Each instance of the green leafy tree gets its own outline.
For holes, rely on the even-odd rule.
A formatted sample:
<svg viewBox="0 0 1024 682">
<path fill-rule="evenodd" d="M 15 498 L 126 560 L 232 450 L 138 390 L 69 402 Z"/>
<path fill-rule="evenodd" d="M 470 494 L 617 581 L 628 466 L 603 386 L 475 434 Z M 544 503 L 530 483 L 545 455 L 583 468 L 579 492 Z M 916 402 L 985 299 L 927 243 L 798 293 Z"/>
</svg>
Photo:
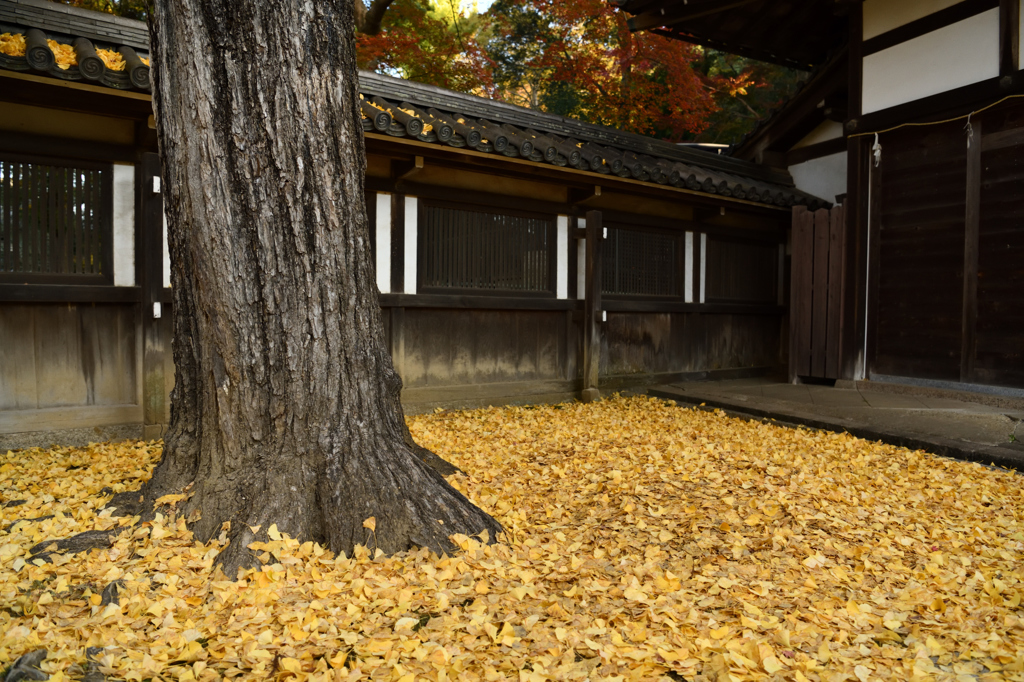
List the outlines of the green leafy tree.
<svg viewBox="0 0 1024 682">
<path fill-rule="evenodd" d="M 808 75 L 804 72 L 708 49 L 703 51 L 702 59 L 695 61 L 694 66 L 704 77 L 714 94 L 715 109 L 708 119 L 708 126 L 699 137 L 700 141 L 716 143 L 735 144 L 747 133 L 795 94 Z"/>
<path fill-rule="evenodd" d="M 485 95 L 492 94 L 491 63 L 477 42 L 477 35 L 482 29 L 481 17 L 474 11 L 464 13 L 458 0 L 394 0 L 381 18 L 377 33 L 357 32 L 358 59 L 360 67 L 454 90 Z M 382 0 L 373 0 L 370 10 Z"/>
</svg>

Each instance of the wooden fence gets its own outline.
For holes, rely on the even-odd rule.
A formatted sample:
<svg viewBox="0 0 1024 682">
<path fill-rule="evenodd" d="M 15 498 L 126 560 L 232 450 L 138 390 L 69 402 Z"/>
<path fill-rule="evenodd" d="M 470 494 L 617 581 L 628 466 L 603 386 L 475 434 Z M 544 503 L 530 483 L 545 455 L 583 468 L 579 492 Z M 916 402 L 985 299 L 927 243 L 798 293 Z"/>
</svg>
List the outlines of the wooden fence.
<svg viewBox="0 0 1024 682">
<path fill-rule="evenodd" d="M 795 384 L 802 378 L 840 379 L 842 324 L 842 303 L 845 220 L 845 208 L 840 205 L 830 209 L 822 209 L 812 212 L 803 207 L 797 207 L 793 210 L 789 380 Z"/>
</svg>

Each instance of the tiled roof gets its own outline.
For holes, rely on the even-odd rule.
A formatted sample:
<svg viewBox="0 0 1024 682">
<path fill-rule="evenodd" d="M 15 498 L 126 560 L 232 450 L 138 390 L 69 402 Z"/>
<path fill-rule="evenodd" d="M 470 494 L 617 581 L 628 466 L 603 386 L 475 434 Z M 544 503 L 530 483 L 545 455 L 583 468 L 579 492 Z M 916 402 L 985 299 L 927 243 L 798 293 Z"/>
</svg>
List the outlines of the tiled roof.
<svg viewBox="0 0 1024 682">
<path fill-rule="evenodd" d="M 85 38 L 113 45 L 125 45 L 149 53 L 149 37 L 147 24 L 141 21 L 119 17 L 111 14 L 86 10 L 47 0 L 0 0 L 0 25 L 9 24 L 18 27 L 34 27 L 46 32 Z M 9 31 L 5 27 L 0 33 Z"/>
<path fill-rule="evenodd" d="M 42 0 L 0 0 L 0 34 L 21 35 L 25 42 L 25 55 L 17 56 L 0 53 L 0 69 L 41 73 L 64 80 L 81 81 L 103 85 L 113 88 L 149 91 L 150 83 L 148 60 L 148 31 L 146 23 Z M 113 56 L 112 62 L 124 61 L 121 69 L 109 68 L 102 56 Z M 117 54 L 103 55 L 103 51 Z M 68 64 L 71 57 L 76 63 Z"/>
<path fill-rule="evenodd" d="M 359 73 L 363 131 L 506 156 L 527 159 L 531 161 L 682 188 L 778 206 L 807 205 L 816 209 L 830 204 L 793 188 L 789 175 L 737 159 L 491 100 L 365 71 Z"/>
<path fill-rule="evenodd" d="M 829 203 L 795 189 L 788 172 L 771 169 L 746 161 L 470 95 L 364 71 L 359 73 L 364 131 L 508 157 L 515 157 L 601 175 L 611 175 L 781 207 L 805 204 L 814 210 Z M 148 55 L 148 39 L 144 23 L 39 0 L 0 0 L 0 33 L 23 33 L 27 48 L 25 56 L 0 55 L 0 69 L 44 73 L 57 78 L 90 82 L 115 88 L 149 90 L 149 67 L 141 60 Z M 61 68 L 46 40 L 71 46 L 79 65 Z M 95 51 L 106 48 L 120 53 L 126 64 L 124 71 L 111 70 Z"/>
</svg>

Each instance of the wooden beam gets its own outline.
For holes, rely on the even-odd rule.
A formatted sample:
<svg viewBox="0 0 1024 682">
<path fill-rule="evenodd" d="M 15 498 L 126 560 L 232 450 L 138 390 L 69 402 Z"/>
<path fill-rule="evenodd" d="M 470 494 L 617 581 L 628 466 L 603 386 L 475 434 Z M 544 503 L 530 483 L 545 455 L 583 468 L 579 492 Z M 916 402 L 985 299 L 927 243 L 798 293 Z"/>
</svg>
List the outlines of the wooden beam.
<svg viewBox="0 0 1024 682">
<path fill-rule="evenodd" d="M 380 294 L 379 299 L 382 308 L 400 307 L 405 308 L 461 309 L 480 310 L 558 311 L 567 311 L 582 310 L 583 302 L 573 299 L 557 299 L 549 297 L 527 297 L 518 295 L 468 294 L 451 294 L 429 293 L 427 294 Z"/>
<path fill-rule="evenodd" d="M 415 155 L 412 160 L 399 161 L 394 159 L 391 164 L 391 174 L 392 178 L 395 182 L 396 189 L 400 191 L 403 189 L 403 182 L 419 174 L 425 166 L 424 157 L 419 155 Z"/>
<path fill-rule="evenodd" d="M 586 215 L 586 273 L 584 319 L 583 393 L 582 398 L 586 403 L 598 398 L 600 394 L 598 389 L 599 379 L 601 340 L 600 333 L 600 325 L 602 321 L 602 307 L 601 303 L 602 285 L 602 246 L 604 229 L 601 211 L 588 211 Z"/>
<path fill-rule="evenodd" d="M 804 71 L 812 70 L 823 59 L 819 61 L 795 59 L 778 55 L 768 50 L 746 45 L 735 44 L 702 36 L 691 35 L 671 29 L 654 28 L 649 30 L 650 33 L 689 43 L 698 45 L 736 55 Z"/>
<path fill-rule="evenodd" d="M 932 13 L 867 40 L 863 41 L 863 54 L 867 56 L 895 46 L 934 31 L 964 20 L 994 8 L 1000 5 L 1000 0 L 964 0 L 949 7 Z"/>
<path fill-rule="evenodd" d="M 866 299 L 865 292 L 867 258 L 869 158 L 870 144 L 867 138 L 847 138 L 847 198 L 845 205 L 846 220 L 843 238 L 842 290 L 839 376 L 843 379 L 855 379 L 865 360 L 863 353 Z M 849 9 L 848 99 L 851 116 L 859 116 L 862 110 L 862 56 L 863 6 L 858 2 Z"/>
<path fill-rule="evenodd" d="M 1000 58 L 1000 76 L 1009 76 L 1020 69 L 1019 55 L 1020 35 L 1020 13 L 1021 5 L 1020 0 L 1000 0 L 999 4 L 1000 10 L 1000 46 L 999 50 Z"/>
<path fill-rule="evenodd" d="M 591 188 L 583 189 L 569 188 L 568 201 L 574 206 L 578 206 L 600 197 L 602 193 L 602 189 L 600 185 L 593 185 Z"/>
<path fill-rule="evenodd" d="M 677 299 L 668 298 L 660 300 L 646 300 L 604 296 L 602 302 L 602 309 L 607 312 L 630 313 L 649 313 L 653 314 L 670 313 L 690 313 L 759 316 L 780 316 L 786 313 L 786 307 L 771 304 L 713 303 L 710 304 L 687 303 Z"/>
<path fill-rule="evenodd" d="M 972 121 L 973 137 L 967 151 L 963 288 L 963 300 L 960 381 L 966 383 L 974 383 L 977 340 L 979 253 L 982 153 L 982 120 Z"/>
<path fill-rule="evenodd" d="M 99 285 L 0 283 L 0 303 L 135 303 L 141 300 L 141 286 L 126 287 L 117 287 L 106 285 Z"/>
<path fill-rule="evenodd" d="M 994 101 L 1006 96 L 1024 94 L 1024 70 L 1019 70 L 1009 75 L 992 78 L 972 84 L 861 116 L 854 114 L 851 106 L 851 118 L 846 124 L 847 133 L 867 133 L 877 130 L 884 130 L 903 123 L 940 121 L 954 116 L 965 115 L 980 106 Z"/>
<path fill-rule="evenodd" d="M 634 32 L 659 27 L 672 25 L 720 13 L 758 1 L 759 0 L 735 0 L 724 4 L 717 3 L 713 4 L 693 5 L 683 4 L 680 9 L 666 12 L 663 8 L 637 15 L 628 19 L 627 23 L 630 30 Z"/>
<path fill-rule="evenodd" d="M 83 140 L 60 138 L 18 132 L 0 131 L 0 151 L 27 155 L 50 156 L 65 158 L 71 157 L 94 161 L 135 163 L 145 150 L 133 146 Z"/>
<path fill-rule="evenodd" d="M 844 152 L 847 148 L 847 140 L 843 137 L 833 139 L 791 150 L 786 155 L 786 167 L 812 160 Z M 825 199 L 832 200 L 831 196 Z"/>
<path fill-rule="evenodd" d="M 162 297 L 163 291 L 163 193 L 154 191 L 154 178 L 161 177 L 161 164 L 157 154 L 144 154 L 135 168 L 136 196 L 136 254 L 140 261 L 137 270 L 141 276 L 140 282 L 142 292 L 141 321 L 143 340 L 143 379 L 142 383 L 143 435 L 144 439 L 156 439 L 163 436 L 166 420 L 168 399 L 165 374 L 167 345 L 170 339 L 168 317 L 163 309 Z"/>
</svg>

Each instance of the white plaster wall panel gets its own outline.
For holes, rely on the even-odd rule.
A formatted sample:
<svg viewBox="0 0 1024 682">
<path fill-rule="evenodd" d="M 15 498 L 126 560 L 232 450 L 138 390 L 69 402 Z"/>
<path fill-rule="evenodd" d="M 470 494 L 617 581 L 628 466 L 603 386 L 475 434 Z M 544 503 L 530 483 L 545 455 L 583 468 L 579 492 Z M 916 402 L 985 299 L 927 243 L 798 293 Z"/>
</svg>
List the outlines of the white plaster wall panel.
<svg viewBox="0 0 1024 682">
<path fill-rule="evenodd" d="M 699 303 L 705 303 L 706 274 L 707 238 L 707 233 L 701 233 L 700 237 L 700 271 L 699 294 Z"/>
<path fill-rule="evenodd" d="M 865 40 L 869 39 L 956 4 L 962 0 L 865 0 L 863 7 L 863 36 Z"/>
<path fill-rule="evenodd" d="M 556 298 L 561 299 L 568 299 L 568 216 L 560 215 L 557 216 L 556 231 Z"/>
<path fill-rule="evenodd" d="M 837 194 L 843 194 L 847 192 L 847 152 L 841 152 L 835 154 L 811 160 L 791 166 L 789 170 L 798 189 L 821 199 L 833 202 Z"/>
<path fill-rule="evenodd" d="M 416 197 L 406 196 L 404 210 L 405 215 L 404 236 L 404 293 L 411 294 L 417 294 L 417 263 L 418 231 L 418 201 Z"/>
<path fill-rule="evenodd" d="M 689 303 L 693 303 L 693 268 L 694 260 L 693 253 L 694 245 L 693 232 L 687 231 L 684 238 L 684 302 Z"/>
<path fill-rule="evenodd" d="M 792 147 L 794 149 L 805 147 L 843 137 L 843 124 L 833 121 L 825 121 Z"/>
<path fill-rule="evenodd" d="M 391 206 L 392 198 L 390 194 L 378 192 L 376 196 L 375 240 L 376 248 L 376 281 L 380 293 L 391 293 L 391 241 L 392 219 Z"/>
<path fill-rule="evenodd" d="M 162 217 L 163 233 L 163 288 L 171 288 L 171 267 L 169 251 L 168 230 L 168 224 L 165 212 Z"/>
<path fill-rule="evenodd" d="M 113 168 L 113 278 L 115 286 L 135 286 L 135 199 L 134 184 L 135 170 L 133 165 L 115 164 Z"/>
<path fill-rule="evenodd" d="M 940 29 L 866 57 L 863 64 L 863 114 L 878 111 L 998 76 L 999 10 L 995 8 L 965 20 Z"/>
</svg>

